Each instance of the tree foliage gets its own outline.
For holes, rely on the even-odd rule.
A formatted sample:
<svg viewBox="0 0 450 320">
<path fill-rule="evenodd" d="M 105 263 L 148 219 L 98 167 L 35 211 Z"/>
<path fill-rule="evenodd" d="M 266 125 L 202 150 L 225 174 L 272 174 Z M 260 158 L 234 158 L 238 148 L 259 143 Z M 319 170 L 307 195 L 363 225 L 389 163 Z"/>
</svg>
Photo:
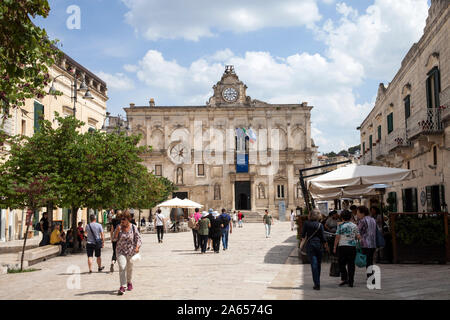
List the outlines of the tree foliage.
<svg viewBox="0 0 450 320">
<path fill-rule="evenodd" d="M 45 18 L 49 15 L 50 8 L 47 0 L 1 0 L 0 5 L 0 113 L 4 118 L 8 116 L 10 108 L 24 105 L 26 98 L 41 98 L 47 94 L 44 90 L 50 79 L 48 68 L 54 64 L 59 52 L 55 45 L 56 41 L 49 40 L 46 31 L 34 25 L 31 19 L 40 16 Z"/>
</svg>

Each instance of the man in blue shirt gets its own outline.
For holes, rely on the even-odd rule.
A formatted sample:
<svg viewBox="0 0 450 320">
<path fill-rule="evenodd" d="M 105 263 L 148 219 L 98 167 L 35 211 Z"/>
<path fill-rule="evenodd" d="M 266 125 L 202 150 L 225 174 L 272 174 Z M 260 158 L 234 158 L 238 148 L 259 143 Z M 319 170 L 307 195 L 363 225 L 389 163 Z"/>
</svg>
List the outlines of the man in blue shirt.
<svg viewBox="0 0 450 320">
<path fill-rule="evenodd" d="M 223 249 L 224 251 L 228 249 L 228 232 L 232 233 L 232 224 L 230 223 L 231 219 L 231 215 L 227 214 L 225 209 L 222 209 L 222 212 L 219 218 L 222 220 L 222 239 Z"/>
</svg>

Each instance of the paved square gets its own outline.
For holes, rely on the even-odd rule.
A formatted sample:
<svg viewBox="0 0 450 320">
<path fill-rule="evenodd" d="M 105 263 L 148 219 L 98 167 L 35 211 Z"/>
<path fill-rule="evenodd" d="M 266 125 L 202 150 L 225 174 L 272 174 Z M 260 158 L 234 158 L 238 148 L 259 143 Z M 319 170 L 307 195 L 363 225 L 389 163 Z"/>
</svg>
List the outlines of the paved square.
<svg viewBox="0 0 450 320">
<path fill-rule="evenodd" d="M 318 299 L 450 299 L 450 265 L 380 265 L 382 274 L 381 283 L 382 290 L 368 290 L 365 284 L 365 274 L 363 269 L 357 268 L 354 288 L 338 288 L 339 278 L 328 277 L 329 264 L 322 264 L 321 291 L 313 291 L 310 266 L 300 264 L 297 255 L 296 232 L 290 230 L 290 222 L 275 222 L 270 239 L 265 237 L 263 223 L 246 223 L 243 228 L 235 228 L 229 239 L 229 250 L 216 254 L 209 252 L 204 255 L 193 251 L 192 232 L 173 233 L 165 234 L 164 243 L 158 244 L 156 234 L 144 234 L 142 251 L 143 259 L 134 269 L 134 291 L 125 293 L 122 297 L 116 295 L 119 285 L 119 276 L 117 271 L 112 274 L 108 272 L 87 274 L 87 257 L 83 254 L 57 257 L 33 266 L 42 270 L 31 273 L 0 275 L 0 299 L 84 299 L 88 300 L 103 299 L 174 299 L 178 300 L 189 299 L 237 300 L 244 299 L 281 299 L 285 300 Z M 112 250 L 109 241 L 103 254 L 105 270 L 109 270 L 109 266 Z M 80 289 L 68 289 L 67 283 L 79 277 Z"/>
</svg>

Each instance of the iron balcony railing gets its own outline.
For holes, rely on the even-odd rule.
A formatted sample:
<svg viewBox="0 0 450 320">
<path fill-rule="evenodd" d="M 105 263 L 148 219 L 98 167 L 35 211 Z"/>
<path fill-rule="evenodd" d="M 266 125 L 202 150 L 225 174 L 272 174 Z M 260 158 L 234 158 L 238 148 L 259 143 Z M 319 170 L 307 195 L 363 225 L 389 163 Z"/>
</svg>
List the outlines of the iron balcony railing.
<svg viewBox="0 0 450 320">
<path fill-rule="evenodd" d="M 396 129 L 387 136 L 386 143 L 386 148 L 387 152 L 389 152 L 399 147 L 410 147 L 411 143 L 408 136 L 407 135 L 407 130 L 404 128 L 400 128 Z"/>
<path fill-rule="evenodd" d="M 411 115 L 407 120 L 407 138 L 411 139 L 420 134 L 434 134 L 443 132 L 442 118 L 441 114 L 442 108 L 422 108 L 417 112 Z"/>
</svg>

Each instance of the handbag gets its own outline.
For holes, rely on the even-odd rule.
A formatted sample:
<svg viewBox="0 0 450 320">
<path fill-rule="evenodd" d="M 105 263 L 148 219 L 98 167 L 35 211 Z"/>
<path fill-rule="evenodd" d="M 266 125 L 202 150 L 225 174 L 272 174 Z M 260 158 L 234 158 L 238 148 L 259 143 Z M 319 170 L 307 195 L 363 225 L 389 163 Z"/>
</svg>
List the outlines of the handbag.
<svg viewBox="0 0 450 320">
<path fill-rule="evenodd" d="M 332 277 L 339 277 L 340 275 L 339 261 L 337 256 L 333 255 L 331 255 L 330 258 L 330 269 L 329 276 Z"/>
<path fill-rule="evenodd" d="M 356 247 L 356 250 L 355 265 L 360 268 L 366 267 L 367 261 L 367 257 L 366 255 L 362 253 L 359 242 L 358 243 Z"/>
<path fill-rule="evenodd" d="M 304 238 L 302 240 L 300 244 L 300 253 L 303 255 L 307 255 L 306 248 L 306 246 L 309 240 L 313 238 L 320 228 L 321 224 L 319 223 L 318 227 L 315 231 L 310 237 Z"/>
</svg>

